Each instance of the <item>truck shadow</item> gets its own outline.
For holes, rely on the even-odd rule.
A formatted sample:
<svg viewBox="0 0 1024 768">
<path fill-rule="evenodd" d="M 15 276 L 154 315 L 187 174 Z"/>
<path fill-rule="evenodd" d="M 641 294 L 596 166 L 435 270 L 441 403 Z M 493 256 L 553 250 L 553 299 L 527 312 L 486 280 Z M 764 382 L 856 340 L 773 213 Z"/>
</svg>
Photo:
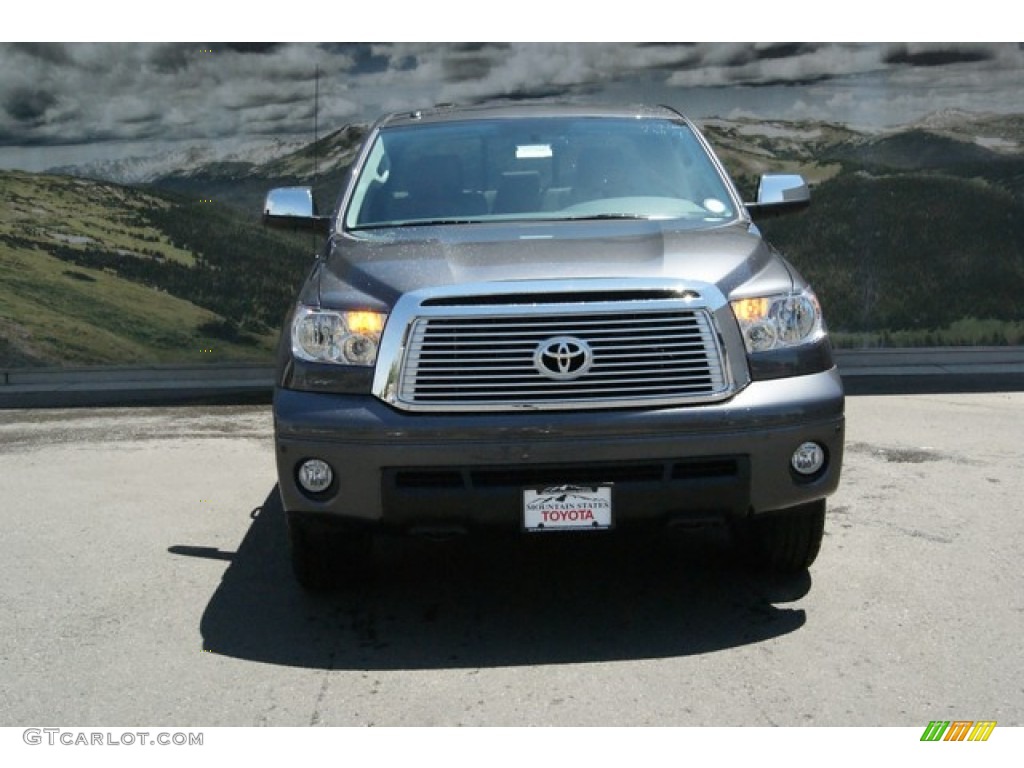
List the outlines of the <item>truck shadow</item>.
<svg viewBox="0 0 1024 768">
<path fill-rule="evenodd" d="M 460 540 L 441 543 L 389 538 L 379 543 L 374 574 L 364 582 L 325 596 L 308 596 L 295 584 L 290 571 L 284 515 L 275 485 L 234 555 L 203 547 L 174 546 L 171 554 L 230 559 L 231 563 L 204 612 L 200 626 L 204 651 L 265 663 L 325 669 L 433 669 L 576 663 L 695 655 L 750 644 L 798 630 L 806 621 L 804 610 L 775 607 L 774 603 L 799 600 L 810 588 L 810 577 L 773 581 L 746 573 L 732 558 L 723 533 L 715 530 L 639 538 Z"/>
</svg>

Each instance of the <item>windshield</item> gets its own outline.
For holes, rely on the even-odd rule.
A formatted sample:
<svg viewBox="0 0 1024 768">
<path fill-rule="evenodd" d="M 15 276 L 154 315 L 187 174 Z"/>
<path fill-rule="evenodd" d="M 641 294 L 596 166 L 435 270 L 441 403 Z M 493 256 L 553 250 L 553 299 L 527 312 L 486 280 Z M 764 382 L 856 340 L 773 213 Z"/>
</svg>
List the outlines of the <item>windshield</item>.
<svg viewBox="0 0 1024 768">
<path fill-rule="evenodd" d="M 685 219 L 697 226 L 718 224 L 736 217 L 733 201 L 718 171 L 692 130 L 684 123 L 658 119 L 551 117 L 456 122 L 387 128 L 378 133 L 358 179 L 345 216 L 345 226 L 350 229 L 511 220 L 562 220 L 614 218 Z"/>
</svg>

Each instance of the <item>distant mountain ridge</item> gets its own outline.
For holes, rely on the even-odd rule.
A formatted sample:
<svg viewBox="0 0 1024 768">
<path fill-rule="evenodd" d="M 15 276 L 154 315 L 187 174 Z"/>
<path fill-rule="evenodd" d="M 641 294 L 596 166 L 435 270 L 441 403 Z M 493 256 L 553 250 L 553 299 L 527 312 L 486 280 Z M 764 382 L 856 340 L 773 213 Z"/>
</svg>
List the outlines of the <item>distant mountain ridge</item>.
<svg viewBox="0 0 1024 768">
<path fill-rule="evenodd" d="M 297 146 L 261 162 L 250 162 L 240 159 L 203 164 L 160 175 L 148 182 L 151 187 L 214 200 L 240 209 L 250 216 L 259 216 L 266 191 L 276 186 L 311 185 L 322 209 L 329 208 L 340 190 L 341 180 L 353 160 L 366 131 L 366 126 L 349 125 L 330 133 L 317 141 Z"/>
<path fill-rule="evenodd" d="M 1020 162 L 1024 155 L 1024 116 L 981 115 L 948 110 L 930 115 L 913 124 L 896 129 L 869 133 L 838 124 L 800 121 L 760 121 L 752 119 L 710 120 L 702 124 L 708 137 L 734 175 L 751 181 L 765 171 L 790 171 L 802 173 L 814 184 L 853 170 L 870 169 L 881 171 L 946 171 L 969 172 L 977 166 L 1001 166 Z"/>
<path fill-rule="evenodd" d="M 933 113 L 910 125 L 882 132 L 867 132 L 836 123 L 817 121 L 766 120 L 751 118 L 708 118 L 698 122 L 735 176 L 753 178 L 768 170 L 791 170 L 805 174 L 812 183 L 831 178 L 840 170 L 836 163 L 904 171 L 944 169 L 956 165 L 967 166 L 1019 159 L 1024 151 L 1024 115 L 990 115 L 946 110 Z M 127 184 L 145 184 L 191 194 L 206 195 L 249 210 L 261 197 L 255 190 L 285 183 L 316 184 L 322 195 L 333 201 L 339 190 L 338 184 L 369 128 L 366 124 L 349 124 L 327 134 L 315 142 L 296 138 L 253 141 L 225 153 L 200 145 L 148 156 L 54 168 L 47 172 L 107 180 Z"/>
<path fill-rule="evenodd" d="M 148 184 L 166 175 L 195 172 L 212 165 L 232 163 L 245 168 L 257 167 L 270 162 L 277 158 L 299 150 L 308 144 L 307 140 L 297 139 L 278 139 L 254 140 L 228 150 L 218 149 L 210 144 L 190 144 L 181 148 L 165 150 L 153 154 L 135 155 L 109 160 L 100 160 L 76 164 L 49 167 L 44 173 L 52 175 L 69 175 L 126 184 Z"/>
<path fill-rule="evenodd" d="M 947 170 L 981 164 L 997 164 L 1015 159 L 1012 155 L 985 147 L 976 141 L 971 142 L 922 129 L 914 129 L 862 142 L 849 143 L 833 148 L 829 155 L 831 159 L 850 161 L 866 166 L 902 170 Z"/>
</svg>

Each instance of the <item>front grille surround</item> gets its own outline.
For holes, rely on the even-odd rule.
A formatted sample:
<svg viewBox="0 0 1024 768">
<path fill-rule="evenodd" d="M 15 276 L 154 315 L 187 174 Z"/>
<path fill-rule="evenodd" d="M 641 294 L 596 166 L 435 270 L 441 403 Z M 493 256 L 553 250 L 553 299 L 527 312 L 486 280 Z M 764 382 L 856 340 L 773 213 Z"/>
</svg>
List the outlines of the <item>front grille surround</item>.
<svg viewBox="0 0 1024 768">
<path fill-rule="evenodd" d="M 519 285 L 503 304 L 501 292 L 449 296 L 403 297 L 392 313 L 382 345 L 374 391 L 382 400 L 402 410 L 447 412 L 598 409 L 716 402 L 732 395 L 737 390 L 716 313 L 725 302 L 708 301 L 708 290 L 678 287 L 673 292 L 662 288 L 665 298 L 637 299 L 636 289 L 619 289 L 622 300 L 605 288 L 599 300 L 568 300 L 565 290 L 557 291 L 557 301 L 546 300 L 555 290 L 528 292 Z"/>
</svg>

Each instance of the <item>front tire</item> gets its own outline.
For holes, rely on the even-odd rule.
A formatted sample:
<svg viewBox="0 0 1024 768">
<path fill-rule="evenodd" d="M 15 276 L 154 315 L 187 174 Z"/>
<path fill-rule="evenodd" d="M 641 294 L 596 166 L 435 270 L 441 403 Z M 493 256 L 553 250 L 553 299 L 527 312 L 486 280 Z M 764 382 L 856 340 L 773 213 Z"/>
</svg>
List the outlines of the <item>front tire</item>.
<svg viewBox="0 0 1024 768">
<path fill-rule="evenodd" d="M 819 553 L 824 533 L 826 503 L 824 499 L 789 509 L 768 513 L 747 519 L 734 525 L 733 532 L 745 554 L 756 567 L 775 573 L 786 574 L 800 573 L 809 568 Z"/>
</svg>

